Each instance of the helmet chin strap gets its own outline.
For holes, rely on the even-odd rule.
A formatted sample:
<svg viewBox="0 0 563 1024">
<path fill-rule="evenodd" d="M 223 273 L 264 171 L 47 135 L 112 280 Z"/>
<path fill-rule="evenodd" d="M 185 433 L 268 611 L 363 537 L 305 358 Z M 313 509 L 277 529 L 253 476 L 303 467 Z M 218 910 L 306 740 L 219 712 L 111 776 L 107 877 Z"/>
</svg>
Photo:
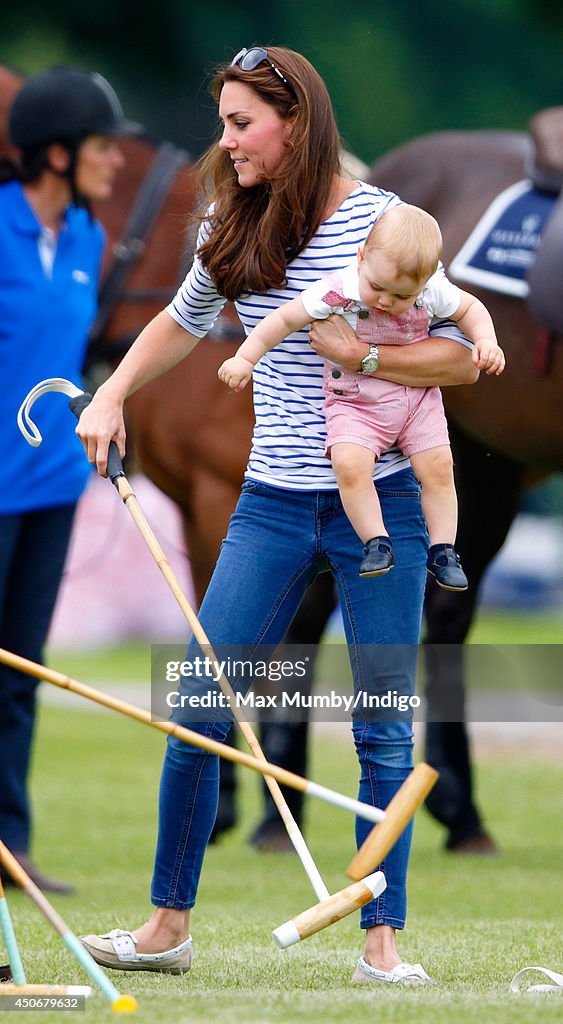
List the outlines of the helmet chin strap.
<svg viewBox="0 0 563 1024">
<path fill-rule="evenodd" d="M 76 179 L 78 149 L 80 145 L 80 142 L 73 144 L 69 151 L 70 158 L 66 176 L 68 177 L 71 189 L 71 200 L 74 206 L 85 208 L 90 213 L 89 199 L 78 191 Z"/>
<path fill-rule="evenodd" d="M 66 169 L 62 171 L 54 168 L 48 163 L 49 170 L 58 176 L 67 179 L 70 187 L 71 195 L 71 204 L 77 207 L 86 209 L 90 216 L 92 215 L 90 200 L 84 195 L 78 191 L 76 179 L 77 163 L 78 150 L 83 140 L 82 140 L 61 143 L 68 153 L 69 159 L 68 165 Z"/>
</svg>

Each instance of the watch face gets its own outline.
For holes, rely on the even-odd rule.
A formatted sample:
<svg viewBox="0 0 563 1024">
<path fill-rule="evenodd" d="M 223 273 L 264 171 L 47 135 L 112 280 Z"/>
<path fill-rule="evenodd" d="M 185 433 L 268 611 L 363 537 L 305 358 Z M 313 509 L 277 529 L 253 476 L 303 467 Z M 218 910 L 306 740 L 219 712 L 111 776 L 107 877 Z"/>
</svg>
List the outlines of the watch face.
<svg viewBox="0 0 563 1024">
<path fill-rule="evenodd" d="M 378 357 L 374 355 L 369 355 L 364 358 L 362 362 L 362 366 L 363 372 L 368 373 L 373 373 L 378 369 L 379 361 Z"/>
</svg>

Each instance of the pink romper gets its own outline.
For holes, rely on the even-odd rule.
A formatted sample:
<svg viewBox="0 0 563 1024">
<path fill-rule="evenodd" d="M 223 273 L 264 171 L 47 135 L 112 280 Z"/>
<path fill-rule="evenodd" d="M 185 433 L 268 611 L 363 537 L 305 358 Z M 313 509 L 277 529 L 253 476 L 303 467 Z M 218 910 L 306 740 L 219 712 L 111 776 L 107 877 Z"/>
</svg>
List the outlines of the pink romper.
<svg viewBox="0 0 563 1024">
<path fill-rule="evenodd" d="M 324 376 L 325 411 L 327 425 L 326 455 L 330 456 L 331 445 L 340 442 L 358 444 L 371 450 L 376 456 L 396 445 L 408 456 L 449 443 L 448 431 L 441 393 L 438 387 L 418 387 L 406 386 L 341 368 L 325 361 Z M 361 303 L 342 294 L 342 272 L 337 272 L 324 279 L 325 290 L 321 300 L 332 313 L 344 314 L 354 328 L 357 338 L 367 344 L 409 344 L 428 338 L 429 312 L 421 299 L 405 313 L 395 316 L 373 309 L 364 308 Z M 306 293 L 301 293 L 306 308 L 311 312 Z M 450 315 L 457 307 L 454 300 L 453 307 L 445 315 Z M 318 291 L 318 284 L 312 288 Z"/>
</svg>

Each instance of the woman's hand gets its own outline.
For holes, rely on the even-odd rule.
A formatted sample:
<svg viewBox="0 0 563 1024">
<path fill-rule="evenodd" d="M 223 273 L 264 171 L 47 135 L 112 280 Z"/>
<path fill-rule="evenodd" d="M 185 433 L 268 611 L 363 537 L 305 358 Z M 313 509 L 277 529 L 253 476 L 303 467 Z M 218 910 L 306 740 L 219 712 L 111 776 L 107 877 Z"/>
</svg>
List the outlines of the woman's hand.
<svg viewBox="0 0 563 1024">
<path fill-rule="evenodd" d="M 473 384 L 479 378 L 479 372 L 472 362 L 472 350 L 447 336 L 447 329 L 444 325 L 444 336 L 437 333 L 421 341 L 406 345 L 378 343 L 379 355 L 379 370 L 372 376 L 408 386 L 421 387 Z M 317 354 L 349 370 L 360 372 L 362 360 L 369 350 L 364 342 L 358 341 L 352 329 L 341 315 L 334 314 L 325 320 L 313 322 L 309 336 L 312 347 Z"/>
<path fill-rule="evenodd" d="M 309 340 L 312 347 L 318 355 L 335 363 L 348 370 L 357 371 L 361 370 L 361 362 L 369 350 L 365 343 L 358 341 L 354 332 L 343 316 L 334 313 L 326 319 L 313 321 L 309 334 Z"/>
<path fill-rule="evenodd" d="M 126 443 L 126 435 L 123 416 L 123 401 L 104 385 L 102 385 L 87 408 L 81 414 L 76 429 L 76 433 L 82 442 L 89 462 L 96 465 L 98 474 L 102 476 L 107 476 L 107 458 L 109 443 L 113 440 L 116 444 L 122 459 L 125 455 Z"/>
</svg>

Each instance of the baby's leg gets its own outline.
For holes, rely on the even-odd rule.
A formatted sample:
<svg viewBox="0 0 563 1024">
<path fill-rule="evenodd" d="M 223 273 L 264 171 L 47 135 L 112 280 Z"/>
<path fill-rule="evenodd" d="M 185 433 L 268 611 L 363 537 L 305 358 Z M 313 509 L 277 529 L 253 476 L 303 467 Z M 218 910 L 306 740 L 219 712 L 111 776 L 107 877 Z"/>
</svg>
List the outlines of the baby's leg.
<svg viewBox="0 0 563 1024">
<path fill-rule="evenodd" d="M 353 527 L 364 544 L 375 536 L 388 535 L 384 525 L 378 496 L 373 481 L 373 474 L 376 458 L 371 450 L 356 444 L 345 442 L 339 442 L 332 445 L 330 453 L 331 460 L 338 484 L 343 507 Z"/>
<path fill-rule="evenodd" d="M 421 501 L 430 539 L 430 547 L 427 565 L 428 569 L 442 588 L 454 591 L 465 591 L 469 584 L 462 567 L 459 556 L 454 547 L 457 528 L 457 497 L 455 488 L 451 450 L 447 444 L 411 455 L 412 468 L 421 485 Z"/>
<path fill-rule="evenodd" d="M 345 442 L 337 442 L 332 445 L 330 454 L 338 484 L 343 507 L 353 527 L 364 544 L 364 556 L 359 567 L 359 575 L 368 578 L 383 575 L 393 567 L 394 561 L 392 547 L 383 521 L 379 499 L 372 478 L 376 457 L 372 451 L 357 444 Z"/>
<path fill-rule="evenodd" d="M 427 526 L 431 545 L 441 543 L 454 544 L 457 530 L 457 500 L 453 472 L 453 461 L 450 446 L 443 445 L 411 455 L 411 463 L 413 471 L 421 485 L 421 503 Z"/>
</svg>

